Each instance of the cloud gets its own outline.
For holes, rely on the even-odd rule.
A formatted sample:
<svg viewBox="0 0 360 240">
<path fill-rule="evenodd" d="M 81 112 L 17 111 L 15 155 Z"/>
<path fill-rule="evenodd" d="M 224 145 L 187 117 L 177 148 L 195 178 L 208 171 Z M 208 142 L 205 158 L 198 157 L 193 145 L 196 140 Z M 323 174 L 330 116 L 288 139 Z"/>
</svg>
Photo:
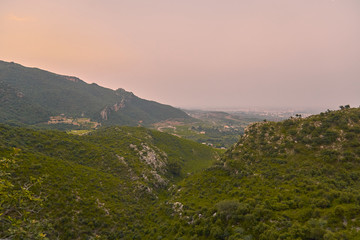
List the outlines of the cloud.
<svg viewBox="0 0 360 240">
<path fill-rule="evenodd" d="M 24 17 L 17 16 L 13 14 L 9 14 L 7 18 L 9 20 L 17 22 L 28 22 L 33 20 L 32 18 Z"/>
</svg>

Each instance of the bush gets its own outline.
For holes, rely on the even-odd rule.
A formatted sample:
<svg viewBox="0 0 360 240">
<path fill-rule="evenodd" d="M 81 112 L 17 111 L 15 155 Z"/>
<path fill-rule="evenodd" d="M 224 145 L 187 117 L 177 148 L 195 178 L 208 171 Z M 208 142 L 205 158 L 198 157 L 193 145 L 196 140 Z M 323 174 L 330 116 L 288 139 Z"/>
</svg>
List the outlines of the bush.
<svg viewBox="0 0 360 240">
<path fill-rule="evenodd" d="M 216 204 L 216 209 L 218 210 L 219 214 L 226 217 L 226 219 L 235 215 L 237 211 L 240 206 L 240 204 L 238 201 L 234 200 L 225 200 Z"/>
<path fill-rule="evenodd" d="M 180 175 L 181 171 L 181 167 L 179 163 L 175 162 L 171 162 L 168 164 L 168 168 L 169 172 L 173 174 L 174 175 L 178 175 L 176 176 Z"/>
</svg>

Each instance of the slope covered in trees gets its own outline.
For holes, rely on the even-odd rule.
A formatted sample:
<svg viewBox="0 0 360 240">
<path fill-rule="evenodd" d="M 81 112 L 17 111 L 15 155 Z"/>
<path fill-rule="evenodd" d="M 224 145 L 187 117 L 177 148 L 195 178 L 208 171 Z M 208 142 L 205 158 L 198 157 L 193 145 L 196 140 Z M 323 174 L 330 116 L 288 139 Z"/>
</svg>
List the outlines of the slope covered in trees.
<svg viewBox="0 0 360 240">
<path fill-rule="evenodd" d="M 170 230 L 162 233 L 164 237 L 188 239 L 323 239 L 359 239 L 360 233 L 360 109 L 344 109 L 340 111 L 330 111 L 304 119 L 294 118 L 278 123 L 270 122 L 253 124 L 237 144 L 227 151 L 222 161 L 203 172 L 193 175 L 179 183 L 170 200 L 174 207 L 174 220 L 169 219 L 171 225 Z"/>
<path fill-rule="evenodd" d="M 282 239 L 358 239 L 360 235 L 360 108 L 344 108 L 339 111 L 330 111 L 303 119 L 299 117 L 279 122 L 261 122 L 249 126 L 239 142 L 227 151 L 221 159 L 215 160 L 217 153 L 211 148 L 163 133 L 142 128 L 120 127 L 103 128 L 81 136 L 46 130 L 37 131 L 0 125 L 0 159 L 1 231 L 1 238 L 12 237 L 37 239 L 81 239 L 85 238 L 112 239 Z"/>
<path fill-rule="evenodd" d="M 81 80 L 75 77 L 65 76 L 56 74 L 35 68 L 28 68 L 15 63 L 11 63 L 0 61 L 0 86 L 8 86 L 0 91 L 1 111 L 0 118 L 0 122 L 5 122 L 10 119 L 21 123 L 30 124 L 47 122 L 50 116 L 56 116 L 63 114 L 68 117 L 77 118 L 89 118 L 94 121 L 100 122 L 106 125 L 148 125 L 157 122 L 170 119 L 191 119 L 186 113 L 170 106 L 139 98 L 132 93 L 128 92 L 123 89 L 112 90 L 94 84 L 88 84 Z M 11 101 L 4 101 L 6 95 L 12 95 Z M 30 110 L 35 110 L 38 114 L 33 114 Z"/>
<path fill-rule="evenodd" d="M 86 239 L 90 238 L 115 239 L 146 235 L 146 218 L 152 216 L 151 212 L 165 191 L 188 174 L 210 165 L 218 155 L 214 150 L 206 146 L 170 135 L 142 128 L 124 127 L 115 127 L 103 128 L 81 136 L 48 130 L 36 131 L 24 128 L 19 128 L 0 125 L 0 211 L 0 238 L 23 239 Z"/>
</svg>

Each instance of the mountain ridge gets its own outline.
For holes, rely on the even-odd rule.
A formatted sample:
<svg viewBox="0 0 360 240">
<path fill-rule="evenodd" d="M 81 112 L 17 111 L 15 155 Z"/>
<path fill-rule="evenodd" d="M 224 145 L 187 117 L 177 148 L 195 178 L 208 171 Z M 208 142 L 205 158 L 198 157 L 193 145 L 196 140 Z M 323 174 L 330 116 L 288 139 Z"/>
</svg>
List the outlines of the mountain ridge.
<svg viewBox="0 0 360 240">
<path fill-rule="evenodd" d="M 23 95 L 33 104 L 39 106 L 39 109 L 43 109 L 43 114 L 49 117 L 63 114 L 69 117 L 85 117 L 106 125 L 149 125 L 156 122 L 171 119 L 191 119 L 186 113 L 179 109 L 152 101 L 144 100 L 121 88 L 114 90 L 102 87 L 94 83 L 89 84 L 76 77 L 56 74 L 37 68 L 31 68 L 25 67 L 19 64 L 0 61 L 0 81 L 10 86 Z M 41 123 L 43 119 L 37 119 L 35 115 L 27 122 L 23 120 L 25 116 L 19 110 L 13 119 L 26 124 Z M 10 103 L 2 108 L 4 117 L 0 118 L 0 121 L 4 121 L 8 112 L 15 112 Z"/>
</svg>

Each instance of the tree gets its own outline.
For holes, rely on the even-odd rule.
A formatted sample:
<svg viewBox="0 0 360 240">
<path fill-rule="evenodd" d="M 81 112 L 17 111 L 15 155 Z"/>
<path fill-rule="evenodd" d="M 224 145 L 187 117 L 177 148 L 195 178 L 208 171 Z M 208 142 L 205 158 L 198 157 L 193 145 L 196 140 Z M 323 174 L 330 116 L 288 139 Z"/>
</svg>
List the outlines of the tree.
<svg viewBox="0 0 360 240">
<path fill-rule="evenodd" d="M 2 158 L 0 161 L 0 220 L 1 223 L 0 228 L 0 239 L 47 239 L 45 234 L 43 232 L 44 228 L 43 223 L 39 221 L 32 216 L 32 213 L 41 206 L 42 199 L 36 196 L 30 189 L 32 186 L 41 184 L 41 179 L 30 178 L 28 182 L 21 184 L 14 182 L 10 173 L 19 166 L 13 158 Z M 18 149 L 14 149 L 15 154 Z"/>
<path fill-rule="evenodd" d="M 169 172 L 173 174 L 174 175 L 180 175 L 181 171 L 181 167 L 179 163 L 175 162 L 170 162 L 168 165 Z"/>
</svg>

